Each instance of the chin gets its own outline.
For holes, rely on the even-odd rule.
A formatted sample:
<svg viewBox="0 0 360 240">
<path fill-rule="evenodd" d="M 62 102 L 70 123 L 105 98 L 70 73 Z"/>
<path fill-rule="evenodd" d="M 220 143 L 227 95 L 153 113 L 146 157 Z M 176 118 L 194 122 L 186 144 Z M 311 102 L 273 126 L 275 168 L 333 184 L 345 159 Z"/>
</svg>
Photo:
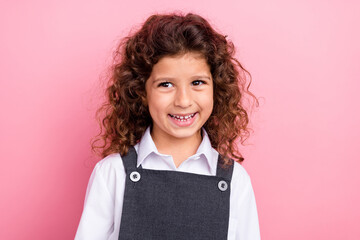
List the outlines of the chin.
<svg viewBox="0 0 360 240">
<path fill-rule="evenodd" d="M 169 134 L 176 138 L 189 138 L 194 136 L 200 132 L 201 128 L 195 130 L 193 129 L 179 129 L 172 131 L 172 134 Z"/>
</svg>

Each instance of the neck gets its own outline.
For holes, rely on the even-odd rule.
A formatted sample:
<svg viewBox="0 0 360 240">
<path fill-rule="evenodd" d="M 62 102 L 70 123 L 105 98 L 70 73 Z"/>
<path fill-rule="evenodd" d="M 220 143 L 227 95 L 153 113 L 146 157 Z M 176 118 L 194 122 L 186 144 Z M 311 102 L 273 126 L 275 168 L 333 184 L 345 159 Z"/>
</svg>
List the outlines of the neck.
<svg viewBox="0 0 360 240">
<path fill-rule="evenodd" d="M 172 155 L 174 163 L 176 167 L 179 167 L 186 159 L 195 154 L 198 148 L 201 143 L 202 139 L 201 128 L 198 133 L 190 137 L 186 138 L 172 138 L 151 134 L 154 142 L 158 151 L 163 154 L 168 155 Z"/>
</svg>

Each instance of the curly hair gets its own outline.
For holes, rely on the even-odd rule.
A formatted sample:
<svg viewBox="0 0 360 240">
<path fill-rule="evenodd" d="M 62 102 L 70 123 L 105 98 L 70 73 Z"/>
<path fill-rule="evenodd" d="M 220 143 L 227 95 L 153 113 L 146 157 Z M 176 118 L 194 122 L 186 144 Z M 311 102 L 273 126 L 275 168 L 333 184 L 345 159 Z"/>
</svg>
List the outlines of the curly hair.
<svg viewBox="0 0 360 240">
<path fill-rule="evenodd" d="M 211 115 L 203 127 L 207 132 L 213 147 L 224 156 L 223 161 L 224 165 L 228 164 L 230 158 L 241 163 L 244 159 L 236 146 L 238 142 L 243 143 L 249 136 L 249 130 L 247 126 L 249 122 L 248 114 L 244 107 L 244 94 L 250 96 L 258 104 L 256 97 L 249 90 L 251 79 L 251 75 L 234 56 L 235 51 L 233 43 L 224 36 L 215 31 L 205 19 L 198 15 L 190 13 L 185 15 L 179 14 L 155 15 L 150 16 L 138 31 L 123 39 L 114 53 L 114 62 L 111 68 L 111 75 L 106 92 L 107 100 L 97 112 L 100 122 L 100 133 L 92 142 L 92 149 L 95 151 L 100 149 L 101 155 L 104 157 L 112 153 L 126 154 L 129 148 L 139 142 L 147 127 L 153 123 L 146 102 L 145 84 L 151 73 L 154 65 L 164 56 L 173 56 L 190 52 L 196 52 L 202 54 L 210 67 L 213 80 L 214 92 L 214 107 Z M 250 79 L 247 85 L 247 75 Z"/>
</svg>

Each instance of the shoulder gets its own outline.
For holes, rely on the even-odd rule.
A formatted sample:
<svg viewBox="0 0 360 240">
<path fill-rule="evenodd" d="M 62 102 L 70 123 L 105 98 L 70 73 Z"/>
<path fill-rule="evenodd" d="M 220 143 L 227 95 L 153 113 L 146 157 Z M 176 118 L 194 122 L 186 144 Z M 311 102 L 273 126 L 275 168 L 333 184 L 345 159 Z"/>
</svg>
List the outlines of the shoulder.
<svg viewBox="0 0 360 240">
<path fill-rule="evenodd" d="M 104 170 L 108 170 L 109 169 L 118 167 L 123 166 L 122 161 L 122 159 L 119 153 L 114 153 L 107 156 L 98 162 L 95 167 L 96 168 Z"/>
<path fill-rule="evenodd" d="M 121 157 L 119 153 L 115 153 L 109 155 L 103 159 L 98 162 L 95 166 L 94 171 L 95 174 L 101 175 L 104 179 L 115 178 L 120 175 L 124 175 L 124 171 L 125 173 L 123 162 Z"/>
<path fill-rule="evenodd" d="M 234 160 L 234 165 L 232 179 L 232 183 L 236 186 L 246 186 L 251 185 L 251 180 L 249 175 L 243 166 L 239 163 L 235 161 Z"/>
</svg>

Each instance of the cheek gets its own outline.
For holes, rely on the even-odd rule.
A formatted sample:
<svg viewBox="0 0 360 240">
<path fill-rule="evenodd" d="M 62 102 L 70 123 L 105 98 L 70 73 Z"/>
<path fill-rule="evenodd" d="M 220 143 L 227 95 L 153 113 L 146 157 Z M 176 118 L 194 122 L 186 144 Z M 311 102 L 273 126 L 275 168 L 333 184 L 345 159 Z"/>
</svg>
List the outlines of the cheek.
<svg viewBox="0 0 360 240">
<path fill-rule="evenodd" d="M 147 101 L 149 110 L 152 117 L 153 118 L 161 114 L 164 114 L 166 111 L 166 103 L 167 101 L 165 97 L 161 94 L 158 94 L 154 93 L 156 94 L 151 94 L 151 96 L 148 96 Z"/>
<path fill-rule="evenodd" d="M 206 94 L 205 94 L 201 97 L 201 101 L 204 108 L 206 108 L 205 110 L 209 111 L 210 112 L 212 111 L 214 103 L 213 96 L 213 95 L 212 91 L 210 91 Z"/>
<path fill-rule="evenodd" d="M 213 110 L 214 104 L 213 99 L 211 99 L 210 101 L 209 99 L 208 105 L 208 109 L 207 107 L 208 113 L 209 117 L 210 116 Z"/>
</svg>

